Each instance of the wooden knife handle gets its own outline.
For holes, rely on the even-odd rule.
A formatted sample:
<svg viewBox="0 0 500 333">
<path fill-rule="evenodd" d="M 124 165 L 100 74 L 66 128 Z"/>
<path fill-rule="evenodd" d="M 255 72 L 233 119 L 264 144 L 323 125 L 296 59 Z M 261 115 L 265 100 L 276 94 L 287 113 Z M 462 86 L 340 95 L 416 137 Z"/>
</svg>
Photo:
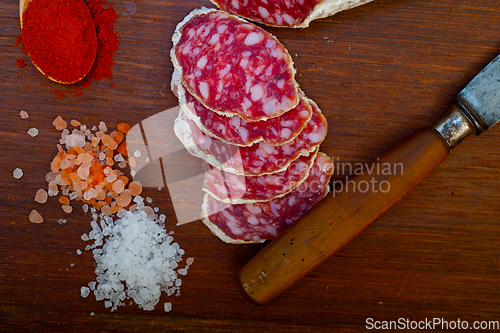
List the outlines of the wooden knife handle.
<svg viewBox="0 0 500 333">
<path fill-rule="evenodd" d="M 258 304 L 266 304 L 348 243 L 378 219 L 427 176 L 448 156 L 450 149 L 442 136 L 433 129 L 426 129 L 414 135 L 391 150 L 385 155 L 366 168 L 364 174 L 355 176 L 336 188 L 324 199 L 269 244 L 241 269 L 238 275 L 239 288 L 249 300 Z"/>
</svg>

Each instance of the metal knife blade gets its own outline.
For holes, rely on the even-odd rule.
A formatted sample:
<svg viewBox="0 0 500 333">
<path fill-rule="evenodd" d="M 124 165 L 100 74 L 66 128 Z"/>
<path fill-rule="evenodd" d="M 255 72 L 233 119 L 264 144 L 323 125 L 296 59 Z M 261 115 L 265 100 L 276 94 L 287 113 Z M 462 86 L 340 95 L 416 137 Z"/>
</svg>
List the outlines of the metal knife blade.
<svg viewBox="0 0 500 333">
<path fill-rule="evenodd" d="M 498 56 L 486 66 L 459 94 L 457 100 L 457 105 L 465 114 L 475 127 L 478 135 L 485 131 L 496 124 L 500 121 L 500 56 Z"/>
</svg>

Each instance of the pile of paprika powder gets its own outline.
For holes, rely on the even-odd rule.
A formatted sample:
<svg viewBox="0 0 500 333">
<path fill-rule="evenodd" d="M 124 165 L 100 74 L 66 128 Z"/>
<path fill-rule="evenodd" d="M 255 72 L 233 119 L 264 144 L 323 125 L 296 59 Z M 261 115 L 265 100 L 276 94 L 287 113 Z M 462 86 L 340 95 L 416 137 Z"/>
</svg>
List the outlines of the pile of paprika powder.
<svg viewBox="0 0 500 333">
<path fill-rule="evenodd" d="M 97 47 L 96 30 L 89 10 L 83 0 L 34 0 L 28 6 L 23 15 L 23 25 L 22 30 L 24 49 L 29 55 L 34 65 L 47 77 L 57 82 L 67 84 L 76 83 L 87 75 L 94 63 Z"/>
<path fill-rule="evenodd" d="M 57 79 L 62 82 L 69 82 L 82 77 L 82 73 L 88 73 L 81 82 L 76 85 L 65 88 L 65 92 L 54 90 L 61 98 L 67 93 L 71 93 L 74 97 L 82 94 L 81 89 L 89 86 L 91 82 L 106 78 L 112 79 L 111 69 L 114 63 L 113 57 L 118 46 L 118 37 L 114 29 L 114 25 L 118 17 L 113 7 L 105 0 L 33 0 L 28 6 L 23 16 L 23 25 L 20 38 L 23 44 L 23 51 L 29 54 L 35 64 L 44 70 L 44 74 Z M 87 51 L 94 48 L 94 56 Z M 93 43 L 91 36 L 93 32 L 96 36 Z M 50 55 L 49 51 L 55 48 L 56 51 Z M 85 17 L 86 13 L 90 13 L 90 17 Z"/>
</svg>

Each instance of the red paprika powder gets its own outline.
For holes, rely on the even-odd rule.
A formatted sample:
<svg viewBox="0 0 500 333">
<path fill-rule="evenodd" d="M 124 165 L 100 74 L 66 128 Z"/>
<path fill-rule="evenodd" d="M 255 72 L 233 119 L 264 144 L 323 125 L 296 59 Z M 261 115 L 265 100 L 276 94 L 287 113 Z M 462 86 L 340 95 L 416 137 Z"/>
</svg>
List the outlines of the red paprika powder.
<svg viewBox="0 0 500 333">
<path fill-rule="evenodd" d="M 93 19 L 97 34 L 97 50 L 96 59 L 90 73 L 91 79 L 95 81 L 106 77 L 110 79 L 112 78 L 111 68 L 112 68 L 114 62 L 113 57 L 118 45 L 118 38 L 116 33 L 114 30 L 114 25 L 118 17 L 112 5 L 110 5 L 104 0 L 88 0 L 87 5 L 89 8 Z"/>
<path fill-rule="evenodd" d="M 77 97 L 81 96 L 83 93 L 82 89 L 88 88 L 92 80 L 95 81 L 105 78 L 112 79 L 112 74 L 111 70 L 114 63 L 114 55 L 119 43 L 117 34 L 114 30 L 114 25 L 118 17 L 114 9 L 113 5 L 109 4 L 106 0 L 86 0 L 86 3 L 82 1 L 90 12 L 91 17 L 95 28 L 97 40 L 97 48 L 95 56 L 95 60 L 92 65 L 90 71 L 82 81 L 77 84 L 60 88 L 54 88 L 54 94 L 63 99 L 68 94 Z M 27 52 L 24 31 L 26 20 L 23 16 L 23 27 L 20 41 L 24 44 L 23 50 Z M 28 7 L 28 8 L 35 2 L 41 1 L 44 2 L 52 2 L 53 0 L 34 0 Z M 62 1 L 66 2 L 66 0 L 55 0 L 57 1 Z M 112 88 L 115 85 L 111 83 Z M 37 45 L 41 46 L 41 42 Z M 67 67 L 65 70 L 68 71 Z"/>
<path fill-rule="evenodd" d="M 17 60 L 16 58 L 16 63 L 18 67 L 23 68 L 26 66 L 24 59 L 20 58 L 18 58 Z"/>
<path fill-rule="evenodd" d="M 34 0 L 28 6 L 23 15 L 23 21 L 22 34 L 24 49 L 29 55 L 34 65 L 38 67 L 46 76 L 59 83 L 74 83 L 80 81 L 89 71 L 93 66 L 97 50 L 97 40 L 95 26 L 89 9 L 83 0 Z"/>
</svg>

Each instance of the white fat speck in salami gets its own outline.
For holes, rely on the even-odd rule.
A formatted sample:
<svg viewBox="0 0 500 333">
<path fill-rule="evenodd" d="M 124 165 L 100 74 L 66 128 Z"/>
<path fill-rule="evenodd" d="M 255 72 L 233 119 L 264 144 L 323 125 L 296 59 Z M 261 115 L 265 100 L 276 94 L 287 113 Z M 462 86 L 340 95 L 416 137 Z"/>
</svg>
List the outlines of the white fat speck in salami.
<svg viewBox="0 0 500 333">
<path fill-rule="evenodd" d="M 312 107 L 313 115 L 305 127 L 296 138 L 289 142 L 279 146 L 274 146 L 262 141 L 247 147 L 239 147 L 211 137 L 203 133 L 197 125 L 186 117 L 182 108 L 174 125 L 175 134 L 191 154 L 201 158 L 221 170 L 240 175 L 257 176 L 279 172 L 286 170 L 291 162 L 301 156 L 306 156 L 317 149 L 326 136 L 327 130 L 327 123 L 319 108 L 312 100 L 306 99 Z"/>
<path fill-rule="evenodd" d="M 271 118 L 267 120 L 247 122 L 238 116 L 229 117 L 223 116 L 208 109 L 201 103 L 184 89 L 182 85 L 177 71 L 174 71 L 172 82 L 172 90 L 176 92 L 181 106 L 184 110 L 187 117 L 194 122 L 205 134 L 228 143 L 240 146 L 248 146 L 261 141 L 277 146 L 289 142 L 298 136 L 312 117 L 312 107 L 302 96 L 298 106 L 278 117 Z"/>
<path fill-rule="evenodd" d="M 372 1 L 373 0 L 302 0 L 298 1 L 292 0 L 256 0 L 252 1 L 242 0 L 210 0 L 216 5 L 224 11 L 267 25 L 281 27 L 304 28 L 308 26 L 311 21 L 333 15 L 338 12 L 356 7 Z"/>
<path fill-rule="evenodd" d="M 209 109 L 223 115 L 229 116 L 238 115 L 247 121 L 257 121 L 279 116 L 295 107 L 299 103 L 298 86 L 294 77 L 293 61 L 284 46 L 278 42 L 276 38 L 261 28 L 236 17 L 218 10 L 202 8 L 193 11 L 178 25 L 173 37 L 173 45 L 171 56 L 175 69 L 179 71 L 182 82 L 188 92 Z"/>
<path fill-rule="evenodd" d="M 284 196 L 302 183 L 308 176 L 316 156 L 316 154 L 311 154 L 308 156 L 302 156 L 292 162 L 286 170 L 281 172 L 255 177 L 246 177 L 242 175 L 237 175 L 217 169 L 205 162 L 204 167 L 205 171 L 204 175 L 203 190 L 218 200 L 226 203 L 235 204 L 250 203 L 267 201 Z"/>
<path fill-rule="evenodd" d="M 226 242 L 235 244 L 257 243 L 274 238 L 281 233 L 284 229 L 295 221 L 328 193 L 329 189 L 328 184 L 334 169 L 333 164 L 328 156 L 320 152 L 317 156 L 312 167 L 309 175 L 303 183 L 284 197 L 274 199 L 270 201 L 247 204 L 232 205 L 221 202 L 206 193 L 202 209 L 202 220 L 217 237 Z"/>
</svg>

